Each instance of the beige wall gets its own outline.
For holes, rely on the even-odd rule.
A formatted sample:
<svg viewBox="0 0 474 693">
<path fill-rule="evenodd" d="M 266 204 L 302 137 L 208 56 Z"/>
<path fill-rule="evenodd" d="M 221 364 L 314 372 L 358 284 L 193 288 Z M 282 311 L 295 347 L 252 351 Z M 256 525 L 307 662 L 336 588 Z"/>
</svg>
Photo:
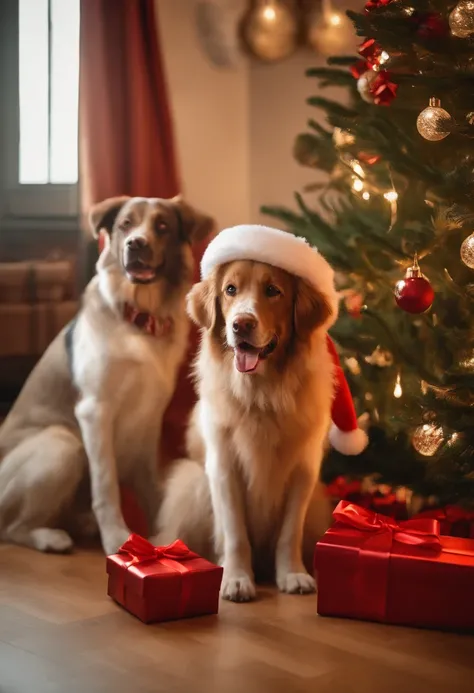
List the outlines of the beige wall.
<svg viewBox="0 0 474 693">
<path fill-rule="evenodd" d="M 301 49 L 290 58 L 280 63 L 269 65 L 243 58 L 238 66 L 230 70 L 213 67 L 201 49 L 194 25 L 194 0 L 157 0 L 163 48 L 174 114 L 179 156 L 185 192 L 193 202 L 212 212 L 221 226 L 237 223 L 270 221 L 259 214 L 261 204 L 293 205 L 294 191 L 315 180 L 318 173 L 300 166 L 293 160 L 292 149 L 295 136 L 304 130 L 307 119 L 321 117 L 317 111 L 307 106 L 304 100 L 315 91 L 316 81 L 304 77 L 307 67 L 324 64 L 324 60 L 308 49 Z M 356 8 L 361 6 L 361 0 L 352 0 L 349 4 Z M 347 53 L 352 52 L 352 46 L 347 46 Z"/>
<path fill-rule="evenodd" d="M 183 184 L 183 192 L 192 202 L 213 214 L 221 227 L 242 222 L 250 217 L 249 102 L 249 84 L 246 60 L 234 69 L 220 69 L 212 65 L 201 49 L 194 24 L 195 0 L 156 0 L 167 75 L 175 122 L 175 127 Z"/>
</svg>

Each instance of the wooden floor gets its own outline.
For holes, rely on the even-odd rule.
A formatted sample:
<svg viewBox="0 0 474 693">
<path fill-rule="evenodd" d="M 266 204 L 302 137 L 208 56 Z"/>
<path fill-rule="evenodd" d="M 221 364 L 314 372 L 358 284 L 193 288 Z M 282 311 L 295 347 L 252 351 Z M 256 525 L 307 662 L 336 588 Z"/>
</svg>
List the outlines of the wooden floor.
<svg viewBox="0 0 474 693">
<path fill-rule="evenodd" d="M 42 555 L 26 549 L 0 545 L 0 693 L 155 693 L 162 691 L 189 693 L 327 693 L 458 693 L 474 691 L 474 637 L 323 618 L 316 616 L 316 596 L 283 596 L 271 589 L 263 589 L 257 603 L 244 605 L 221 603 L 220 616 L 145 626 L 106 597 L 105 560 L 98 551 L 80 551 L 70 556 Z"/>
</svg>

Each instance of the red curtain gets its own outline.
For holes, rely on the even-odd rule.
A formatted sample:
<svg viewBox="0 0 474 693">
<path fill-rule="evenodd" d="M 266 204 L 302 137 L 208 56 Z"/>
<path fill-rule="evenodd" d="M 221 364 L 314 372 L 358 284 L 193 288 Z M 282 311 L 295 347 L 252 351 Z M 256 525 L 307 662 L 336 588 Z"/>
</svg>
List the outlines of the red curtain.
<svg viewBox="0 0 474 693">
<path fill-rule="evenodd" d="M 154 0 L 81 0 L 80 89 L 80 136 L 82 205 L 87 209 L 93 203 L 117 194 L 170 197 L 178 193 L 180 188 L 177 170 L 172 125 L 163 65 L 159 44 Z"/>
<path fill-rule="evenodd" d="M 158 25 L 154 0 L 81 0 L 80 87 L 80 130 L 81 202 L 83 215 L 87 213 L 92 204 L 111 196 L 125 195 L 170 198 L 180 191 L 169 103 L 163 64 L 159 43 Z M 186 422 L 195 397 L 188 373 L 197 342 L 197 334 L 193 331 L 190 340 L 188 357 L 181 371 L 176 392 L 164 420 L 161 458 L 164 463 L 183 454 L 183 441 Z M 143 533 L 145 529 L 131 495 L 125 491 L 124 513 L 131 529 Z M 196 267 L 205 247 L 205 243 L 195 251 Z"/>
</svg>

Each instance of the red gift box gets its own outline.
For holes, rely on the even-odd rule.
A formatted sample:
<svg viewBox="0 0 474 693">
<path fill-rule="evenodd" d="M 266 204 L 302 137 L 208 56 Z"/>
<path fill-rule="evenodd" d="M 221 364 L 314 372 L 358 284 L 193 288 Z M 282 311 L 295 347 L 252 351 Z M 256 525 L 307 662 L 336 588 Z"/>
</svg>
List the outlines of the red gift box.
<svg viewBox="0 0 474 693">
<path fill-rule="evenodd" d="M 451 505 L 443 508 L 438 508 L 422 511 L 415 516 L 416 519 L 426 518 L 435 519 L 439 522 L 441 534 L 450 536 L 474 539 L 474 511 L 470 511 L 458 506 Z"/>
<path fill-rule="evenodd" d="M 474 581 L 474 540 L 440 536 L 438 521 L 430 519 L 420 519 L 397 523 L 391 519 L 342 500 L 334 512 L 335 523 L 316 546 L 314 563 L 318 582 L 318 614 L 325 616 L 339 616 L 404 625 L 459 630 L 474 628 L 474 600 L 472 596 Z"/>
<path fill-rule="evenodd" d="M 139 535 L 131 534 L 117 554 L 107 557 L 108 595 L 145 623 L 165 621 L 217 613 L 223 568 L 215 565 L 189 550 L 185 544 L 178 540 L 168 546 L 156 547 Z"/>
</svg>

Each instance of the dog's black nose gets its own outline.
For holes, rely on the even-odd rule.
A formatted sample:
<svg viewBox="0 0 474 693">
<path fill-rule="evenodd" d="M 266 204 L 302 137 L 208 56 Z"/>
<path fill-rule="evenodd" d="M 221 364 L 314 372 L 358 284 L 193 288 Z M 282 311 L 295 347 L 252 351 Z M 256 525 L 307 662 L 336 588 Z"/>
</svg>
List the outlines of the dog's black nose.
<svg viewBox="0 0 474 693">
<path fill-rule="evenodd" d="M 127 248 L 131 250 L 137 251 L 142 250 L 148 246 L 147 240 L 140 236 L 133 236 L 126 241 Z"/>
<path fill-rule="evenodd" d="M 234 319 L 232 327 L 234 333 L 243 336 L 249 335 L 257 326 L 257 320 L 253 316 L 249 315 L 239 315 Z"/>
</svg>

